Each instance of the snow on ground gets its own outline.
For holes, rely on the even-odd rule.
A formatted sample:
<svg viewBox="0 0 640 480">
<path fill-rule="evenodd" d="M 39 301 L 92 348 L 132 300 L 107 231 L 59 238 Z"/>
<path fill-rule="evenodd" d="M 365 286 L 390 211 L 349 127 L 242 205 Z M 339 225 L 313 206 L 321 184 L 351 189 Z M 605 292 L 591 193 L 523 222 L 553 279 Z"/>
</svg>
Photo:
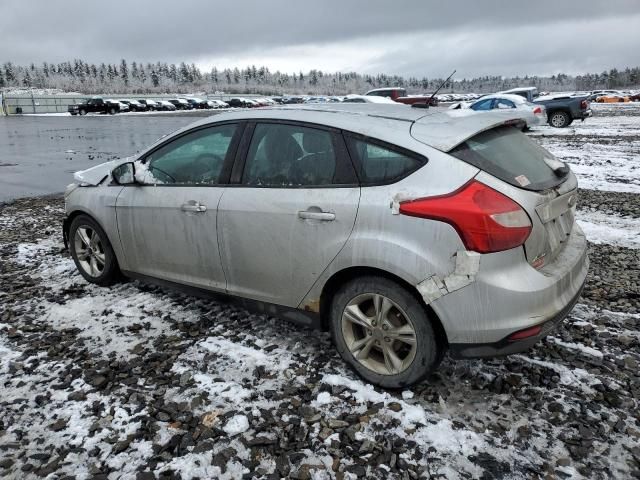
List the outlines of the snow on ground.
<svg viewBox="0 0 640 480">
<path fill-rule="evenodd" d="M 624 261 L 638 255 L 638 217 L 590 209 L 576 213 L 591 243 L 592 264 L 589 281 L 582 299 L 559 330 L 531 350 L 509 358 L 480 361 L 444 361 L 439 371 L 422 384 L 399 391 L 385 391 L 362 382 L 337 356 L 327 334 L 297 328 L 285 322 L 214 301 L 198 299 L 132 281 L 104 289 L 85 283 L 62 248 L 59 236 L 60 200 L 26 200 L 0 209 L 0 478 L 104 478 L 109 480 L 179 476 L 183 478 L 510 478 L 627 478 L 640 470 L 640 316 L 637 299 L 638 282 L 628 275 L 639 267 Z M 563 140 L 573 156 L 582 155 L 582 143 Z M 620 150 L 626 141 L 617 139 L 610 148 Z"/>
<path fill-rule="evenodd" d="M 579 211 L 577 213 L 577 222 L 585 233 L 588 240 L 593 243 L 598 244 L 606 244 L 636 249 L 640 247 L 640 218 L 626 218 L 618 216 L 610 215 L 600 212 Z"/>
<path fill-rule="evenodd" d="M 570 164 L 572 169 L 577 176 L 581 188 L 610 191 L 640 193 L 640 104 L 623 104 L 614 107 L 594 106 L 594 115 L 583 122 L 575 121 L 569 128 L 557 129 L 549 126 L 535 127 L 530 134 L 533 137 L 560 159 Z"/>
</svg>

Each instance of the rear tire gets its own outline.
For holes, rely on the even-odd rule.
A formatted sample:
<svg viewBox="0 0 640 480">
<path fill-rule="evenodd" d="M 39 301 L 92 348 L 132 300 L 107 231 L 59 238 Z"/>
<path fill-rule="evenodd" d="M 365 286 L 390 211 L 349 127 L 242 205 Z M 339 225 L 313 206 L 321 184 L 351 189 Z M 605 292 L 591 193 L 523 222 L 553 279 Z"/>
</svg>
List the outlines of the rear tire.
<svg viewBox="0 0 640 480">
<path fill-rule="evenodd" d="M 398 283 L 383 277 L 367 276 L 353 279 L 342 286 L 333 297 L 330 309 L 330 325 L 333 341 L 342 358 L 366 381 L 384 388 L 402 388 L 419 382 L 436 369 L 442 357 L 443 347 L 438 343 L 436 334 L 424 307 L 414 295 Z"/>
<path fill-rule="evenodd" d="M 572 120 L 568 113 L 564 111 L 556 111 L 549 115 L 548 121 L 550 125 L 556 128 L 564 128 L 569 126 L 572 122 Z"/>
<path fill-rule="evenodd" d="M 115 108 L 110 108 L 108 112 L 111 116 L 112 115 L 116 114 L 116 112 Z"/>
<path fill-rule="evenodd" d="M 106 234 L 97 222 L 87 215 L 81 214 L 74 218 L 69 229 L 69 250 L 79 272 L 88 282 L 103 286 L 110 286 L 117 282 L 121 276 L 116 257 Z"/>
</svg>

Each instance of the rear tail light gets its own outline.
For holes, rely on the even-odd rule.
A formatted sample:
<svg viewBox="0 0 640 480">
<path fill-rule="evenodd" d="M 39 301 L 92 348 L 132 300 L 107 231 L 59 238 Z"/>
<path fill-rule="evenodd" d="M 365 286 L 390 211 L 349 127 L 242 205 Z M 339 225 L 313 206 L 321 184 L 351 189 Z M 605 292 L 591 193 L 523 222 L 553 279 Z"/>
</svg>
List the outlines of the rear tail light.
<svg viewBox="0 0 640 480">
<path fill-rule="evenodd" d="M 580 105 L 581 107 L 581 109 L 588 109 L 589 105 L 588 101 L 586 100 L 582 100 Z"/>
<path fill-rule="evenodd" d="M 467 249 L 481 253 L 489 253 L 511 249 L 523 245 L 531 231 L 531 221 L 521 206 L 506 196 L 475 180 L 472 180 L 461 188 L 449 194 L 419 199 L 401 203 L 399 210 L 401 214 L 448 223 L 455 228 Z"/>
<path fill-rule="evenodd" d="M 542 108 L 538 106 L 539 107 L 536 107 L 533 111 L 534 114 L 542 114 Z"/>
</svg>

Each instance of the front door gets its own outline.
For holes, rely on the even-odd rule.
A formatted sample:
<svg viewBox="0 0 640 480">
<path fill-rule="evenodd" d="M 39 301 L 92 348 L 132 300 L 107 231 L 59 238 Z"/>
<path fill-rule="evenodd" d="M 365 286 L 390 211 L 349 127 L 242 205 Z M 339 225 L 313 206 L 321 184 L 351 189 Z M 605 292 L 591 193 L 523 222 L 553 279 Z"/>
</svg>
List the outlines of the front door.
<svg viewBox="0 0 640 480">
<path fill-rule="evenodd" d="M 136 177 L 143 184 L 124 187 L 117 200 L 116 209 L 119 234 L 128 267 L 131 271 L 158 278 L 194 286 L 224 291 L 226 284 L 219 253 L 217 238 L 217 207 L 223 192 L 223 166 L 230 162 L 237 142 L 238 127 L 234 123 L 195 130 L 170 140 L 153 151 L 136 164 Z"/>
<path fill-rule="evenodd" d="M 360 194 L 360 190 L 340 134 L 332 131 L 293 124 L 269 123 L 256 124 L 248 149 L 240 184 L 227 188 L 220 201 L 218 219 L 221 253 L 229 293 L 287 306 L 297 306 L 322 272 L 336 256 L 349 238 L 355 222 Z"/>
</svg>

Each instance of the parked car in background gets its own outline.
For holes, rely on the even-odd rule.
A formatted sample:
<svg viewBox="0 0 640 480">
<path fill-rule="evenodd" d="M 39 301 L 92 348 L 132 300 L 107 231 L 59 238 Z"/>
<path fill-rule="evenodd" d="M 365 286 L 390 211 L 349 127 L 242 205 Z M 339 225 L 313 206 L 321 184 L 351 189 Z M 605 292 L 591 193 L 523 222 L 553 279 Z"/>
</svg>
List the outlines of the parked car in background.
<svg viewBox="0 0 640 480">
<path fill-rule="evenodd" d="M 125 276 L 234 299 L 244 306 L 330 331 L 339 354 L 368 382 L 388 388 L 406 387 L 424 378 L 437 367 L 448 350 L 455 357 L 471 358 L 510 354 L 526 350 L 558 326 L 578 300 L 588 271 L 587 242 L 574 219 L 578 181 L 567 165 L 510 125 L 513 111 L 495 111 L 480 115 L 462 111 L 426 112 L 400 105 L 330 104 L 297 108 L 231 112 L 203 119 L 160 140 L 137 155 L 79 172 L 65 193 L 64 239 L 79 272 L 88 282 L 108 286 Z"/>
<path fill-rule="evenodd" d="M 406 89 L 402 88 L 397 88 L 382 88 L 374 89 L 370 90 L 365 93 L 366 96 L 375 96 L 391 98 L 392 100 L 396 100 L 398 98 L 402 97 L 406 97 L 407 95 Z"/>
<path fill-rule="evenodd" d="M 401 97 L 396 97 L 395 102 L 401 103 L 409 105 L 421 105 L 438 106 L 439 100 L 435 95 L 429 94 L 425 94 L 421 95 L 412 95 Z"/>
<path fill-rule="evenodd" d="M 524 98 L 529 102 L 533 102 L 539 95 L 538 91 L 536 87 L 520 87 L 514 88 L 508 90 L 497 92 L 497 94 L 505 94 L 516 95 L 520 96 Z"/>
<path fill-rule="evenodd" d="M 146 106 L 147 110 L 152 111 L 159 110 L 158 102 L 148 99 L 141 99 L 137 101 Z"/>
<path fill-rule="evenodd" d="M 94 97 L 86 101 L 81 103 L 68 106 L 68 112 L 72 115 L 85 115 L 89 113 L 115 114 L 120 112 L 120 104 L 104 100 L 102 97 Z"/>
<path fill-rule="evenodd" d="M 592 115 L 592 111 L 587 97 L 583 96 L 575 96 L 572 94 L 563 93 L 561 94 L 552 94 L 545 96 L 540 96 L 535 99 L 534 103 L 538 105 L 543 105 L 546 109 L 548 123 L 552 126 L 558 128 L 564 128 L 569 126 L 574 120 L 578 119 L 583 121 Z"/>
<path fill-rule="evenodd" d="M 376 96 L 360 95 L 350 94 L 343 98 L 342 102 L 347 103 L 365 103 L 386 104 L 397 105 L 396 102 L 387 97 Z"/>
<path fill-rule="evenodd" d="M 525 123 L 523 128 L 539 125 L 547 124 L 547 117 L 545 107 L 528 101 L 522 96 L 511 94 L 495 94 L 491 95 L 487 95 L 473 102 L 461 102 L 452 104 L 449 109 L 463 109 L 468 108 L 475 111 L 510 110 L 517 112 Z"/>
<path fill-rule="evenodd" d="M 636 102 L 640 101 L 640 91 L 636 91 L 638 92 L 633 92 L 629 94 L 629 98 L 631 102 L 632 101 Z"/>
<path fill-rule="evenodd" d="M 241 97 L 237 97 L 227 100 L 226 102 L 230 107 L 239 108 L 244 108 L 257 107 L 258 105 L 257 103 L 251 100 Z"/>
<path fill-rule="evenodd" d="M 215 100 L 208 100 L 208 104 L 210 105 L 210 108 L 218 109 L 219 108 L 228 108 L 229 104 L 221 100 L 213 99 Z"/>
<path fill-rule="evenodd" d="M 608 93 L 610 94 L 604 94 L 596 97 L 596 103 L 622 103 L 631 101 L 630 97 L 623 94 L 614 94 Z"/>
<path fill-rule="evenodd" d="M 161 111 L 173 111 L 177 110 L 177 108 L 174 104 L 167 100 L 160 100 L 156 102 L 156 110 Z"/>
<path fill-rule="evenodd" d="M 596 101 L 597 98 L 603 96 L 611 95 L 616 96 L 623 96 L 622 92 L 618 90 L 614 90 L 608 89 L 610 90 L 597 90 L 591 91 L 588 95 L 588 100 L 591 101 Z"/>
<path fill-rule="evenodd" d="M 175 106 L 177 110 L 189 110 L 193 109 L 193 107 L 187 100 L 183 99 L 169 99 L 167 101 Z"/>
<path fill-rule="evenodd" d="M 147 105 L 141 103 L 136 100 L 121 99 L 119 102 L 124 104 L 128 106 L 129 107 L 129 111 L 134 111 L 138 112 L 145 111 L 148 109 Z"/>
<path fill-rule="evenodd" d="M 304 97 L 300 96 L 286 96 L 288 97 L 283 97 L 282 102 L 284 104 L 297 104 L 304 103 Z"/>
<path fill-rule="evenodd" d="M 105 99 L 105 103 L 112 106 L 117 107 L 117 108 L 120 113 L 124 113 L 129 111 L 129 105 L 128 105 L 117 100 L 111 99 Z"/>
<path fill-rule="evenodd" d="M 184 98 L 191 106 L 194 109 L 206 109 L 210 108 L 209 105 L 206 100 L 194 97 L 187 97 L 189 98 Z"/>
</svg>

